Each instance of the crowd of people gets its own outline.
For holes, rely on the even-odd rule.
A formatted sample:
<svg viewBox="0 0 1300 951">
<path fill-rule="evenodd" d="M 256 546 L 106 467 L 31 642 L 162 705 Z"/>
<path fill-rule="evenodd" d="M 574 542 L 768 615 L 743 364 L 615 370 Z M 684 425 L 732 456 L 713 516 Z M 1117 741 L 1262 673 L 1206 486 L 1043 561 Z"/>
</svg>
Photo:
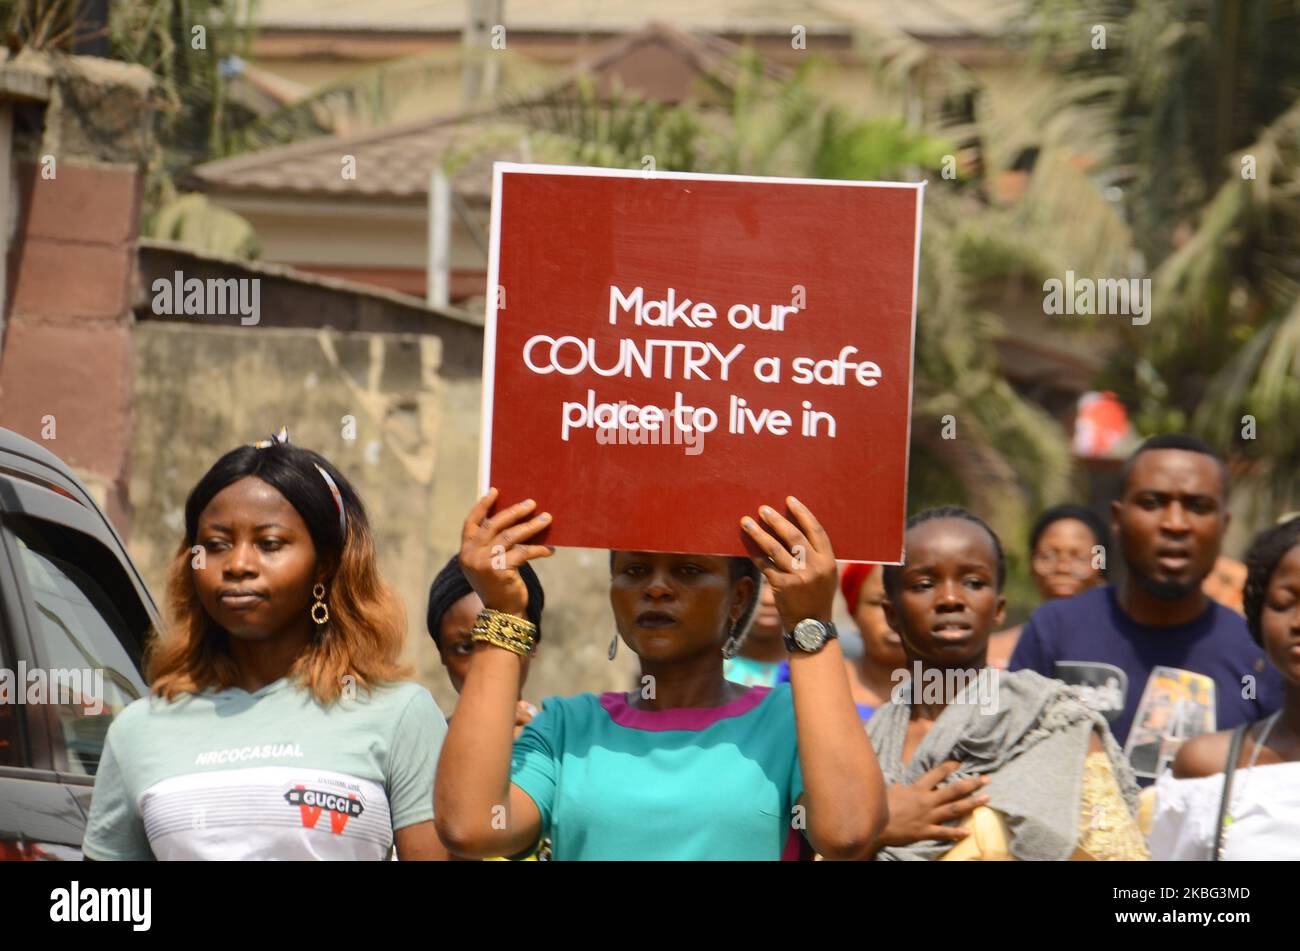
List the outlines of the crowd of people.
<svg viewBox="0 0 1300 951">
<path fill-rule="evenodd" d="M 1039 860 L 1300 858 L 1300 516 L 1281 519 L 1250 544 L 1240 614 L 1204 593 L 1230 521 L 1228 469 L 1202 441 L 1176 434 L 1150 438 L 1126 461 L 1108 524 L 1085 506 L 1061 506 L 1041 514 L 1029 537 L 1029 564 L 1042 601 L 1022 626 L 1006 629 L 1004 543 L 987 523 L 961 507 L 930 508 L 908 519 L 902 565 L 837 565 L 831 540 L 813 512 L 793 496 L 734 515 L 752 558 L 612 550 L 609 593 L 619 645 L 635 654 L 641 671 L 634 689 L 526 702 L 522 693 L 543 626 L 544 590 L 531 564 L 555 551 L 536 539 L 553 520 L 532 501 L 482 497 L 465 518 L 459 551 L 431 582 L 426 626 L 459 699 L 448 719 L 398 661 L 405 630 L 399 602 L 380 575 L 364 505 L 341 471 L 281 434 L 222 456 L 191 491 L 167 589 L 168 619 L 148 649 L 149 694 L 113 719 L 100 762 L 83 849 L 88 860 L 197 858 Z M 848 657 L 832 619 L 838 594 L 861 637 L 861 650 Z"/>
</svg>

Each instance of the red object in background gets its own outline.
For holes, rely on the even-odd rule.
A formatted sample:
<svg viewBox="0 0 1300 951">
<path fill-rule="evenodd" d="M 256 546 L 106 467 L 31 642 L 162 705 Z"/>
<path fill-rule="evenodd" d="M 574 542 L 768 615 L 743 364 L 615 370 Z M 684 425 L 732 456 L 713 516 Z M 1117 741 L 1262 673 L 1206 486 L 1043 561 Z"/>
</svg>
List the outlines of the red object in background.
<svg viewBox="0 0 1300 951">
<path fill-rule="evenodd" d="M 27 861 L 36 861 L 53 858 L 37 843 L 6 840 L 0 842 L 0 862 Z"/>
<path fill-rule="evenodd" d="M 1122 453 L 1125 441 L 1131 435 L 1131 427 L 1127 415 L 1127 410 L 1114 393 L 1109 391 L 1099 392 L 1087 392 L 1079 398 L 1073 440 L 1073 448 L 1076 455 L 1088 458 L 1102 458 L 1113 457 Z"/>
<path fill-rule="evenodd" d="M 923 185 L 803 181 L 498 163 L 495 168 L 484 377 L 481 487 L 498 486 L 501 505 L 531 497 L 555 519 L 541 540 L 554 545 L 746 555 L 738 519 L 766 503 L 784 512 L 786 495 L 795 495 L 820 518 L 840 560 L 897 563 L 903 547 L 917 266 Z M 622 400 L 633 407 L 707 407 L 716 413 L 716 428 L 707 434 L 666 423 L 658 431 L 588 427 L 591 405 L 612 404 L 594 414 L 607 423 Z M 727 317 L 736 304 L 757 304 L 764 322 L 784 329 L 736 328 Z M 759 357 L 780 358 L 781 381 L 765 383 L 754 374 Z M 804 435 L 806 406 L 834 417 L 835 438 L 824 418 L 817 421 L 819 435 Z M 669 326 L 651 326 L 668 298 L 677 319 Z M 804 371 L 843 385 L 795 382 L 800 357 Z M 632 409 L 617 409 L 627 423 L 656 422 Z M 684 357 L 696 361 L 688 379 Z M 731 433 L 738 418 L 747 432 Z M 773 309 L 803 305 L 796 313 Z M 707 329 L 707 308 L 717 312 Z"/>
</svg>

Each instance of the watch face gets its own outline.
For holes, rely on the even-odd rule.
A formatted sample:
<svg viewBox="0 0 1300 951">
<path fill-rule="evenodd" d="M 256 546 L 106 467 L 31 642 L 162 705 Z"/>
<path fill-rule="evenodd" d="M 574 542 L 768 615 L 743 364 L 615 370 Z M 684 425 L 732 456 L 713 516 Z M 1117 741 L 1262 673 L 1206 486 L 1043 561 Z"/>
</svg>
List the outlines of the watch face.
<svg viewBox="0 0 1300 951">
<path fill-rule="evenodd" d="M 806 652 L 816 652 L 824 643 L 826 638 L 824 630 L 821 624 L 812 620 L 800 621 L 793 631 L 793 639 L 799 648 Z"/>
</svg>

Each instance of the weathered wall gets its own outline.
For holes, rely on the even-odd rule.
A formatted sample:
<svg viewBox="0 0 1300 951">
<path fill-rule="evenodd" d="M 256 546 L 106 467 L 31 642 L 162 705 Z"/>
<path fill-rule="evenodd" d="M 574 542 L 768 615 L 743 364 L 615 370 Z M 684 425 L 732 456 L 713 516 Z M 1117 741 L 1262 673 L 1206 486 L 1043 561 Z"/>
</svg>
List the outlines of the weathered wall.
<svg viewBox="0 0 1300 951">
<path fill-rule="evenodd" d="M 130 501 L 135 513 L 129 547 L 156 596 L 163 597 L 166 563 L 180 540 L 185 495 L 221 453 L 287 426 L 292 441 L 323 453 L 350 478 L 368 507 L 385 576 L 401 595 L 408 613 L 407 658 L 446 712 L 455 700 L 424 626 L 428 587 L 436 571 L 458 546 L 460 527 L 476 492 L 481 388 L 477 372 L 445 371 L 443 366 L 473 363 L 469 358 L 446 359 L 443 339 L 429 334 L 376 334 L 203 324 L 194 319 L 138 322 L 135 329 L 136 425 L 131 454 Z M 548 595 L 542 651 L 532 666 L 525 697 L 535 701 L 549 695 L 627 687 L 635 678 L 627 650 L 612 665 L 605 657 L 613 626 L 607 600 L 608 572 L 605 552 L 568 549 L 537 565 Z M 343 416 L 356 417 L 356 440 L 343 439 Z"/>
<path fill-rule="evenodd" d="M 40 441 L 79 471 L 115 523 L 126 531 L 130 513 L 126 503 L 127 460 L 133 417 L 130 285 L 134 269 L 141 167 L 148 148 L 150 77 L 142 68 L 85 57 L 46 58 L 28 52 L 3 64 L 4 73 L 42 80 L 49 96 L 43 112 L 28 112 L 31 123 L 14 140 L 14 184 L 19 209 L 8 257 L 7 309 L 0 361 L 0 425 Z"/>
</svg>

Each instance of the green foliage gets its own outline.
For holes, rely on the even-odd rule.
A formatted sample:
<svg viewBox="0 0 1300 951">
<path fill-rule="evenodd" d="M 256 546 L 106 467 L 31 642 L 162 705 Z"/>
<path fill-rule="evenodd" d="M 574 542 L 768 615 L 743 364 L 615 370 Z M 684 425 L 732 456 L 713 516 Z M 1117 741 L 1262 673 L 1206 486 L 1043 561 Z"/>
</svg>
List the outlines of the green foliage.
<svg viewBox="0 0 1300 951">
<path fill-rule="evenodd" d="M 247 53 L 251 40 L 251 6 L 239 0 L 174 0 L 160 3 L 122 2 L 111 4 L 108 31 L 112 57 L 147 68 L 154 76 L 157 92 L 156 134 L 159 143 L 164 172 L 172 177 L 200 161 L 224 155 L 236 127 L 249 118 L 230 107 L 222 64 Z"/>
<path fill-rule="evenodd" d="M 250 229 L 231 212 L 218 212 L 191 197 L 180 201 L 176 181 L 195 164 L 225 154 L 236 128 L 251 117 L 229 104 L 222 64 L 247 51 L 251 38 L 252 4 L 241 0 L 120 0 L 109 5 L 108 25 L 96 35 L 81 22 L 81 0 L 13 0 L 0 9 L 9 41 L 56 55 L 70 52 L 75 42 L 98 37 L 106 38 L 109 57 L 146 68 L 154 79 L 152 110 L 154 150 L 146 170 L 142 216 L 144 234 L 203 234 L 219 248 L 251 254 Z M 162 226 L 154 219 L 167 207 L 172 208 Z"/>
<path fill-rule="evenodd" d="M 149 237 L 179 242 L 207 254 L 248 259 L 257 257 L 259 248 L 254 231 L 247 221 L 235 213 L 212 205 L 205 194 L 190 193 L 178 197 L 162 207 L 152 219 L 148 233 Z"/>
<path fill-rule="evenodd" d="M 1028 4 L 1020 35 L 1067 84 L 1110 82 L 1088 101 L 1106 117 L 1113 147 L 1097 158 L 1122 181 L 1124 218 L 1153 280 L 1151 325 L 1127 329 L 1103 382 L 1135 408 L 1134 421 L 1143 433 L 1190 427 L 1239 461 L 1258 522 L 1293 504 L 1300 490 L 1300 432 L 1294 424 L 1300 405 L 1300 97 L 1300 1 L 1291 0 L 1236 3 L 1207 0 L 1044 0 Z M 1093 50 L 1087 40 L 1094 25 L 1106 25 L 1106 50 Z M 1254 438 L 1243 438 L 1246 416 L 1252 417 Z"/>
<path fill-rule="evenodd" d="M 830 110 L 820 117 L 810 171 L 813 177 L 831 179 L 881 179 L 895 173 L 899 168 L 911 167 L 937 169 L 952 147 L 949 142 L 919 134 L 900 119 L 892 117 L 876 117 L 868 119 L 854 119 L 837 110 Z"/>
</svg>

